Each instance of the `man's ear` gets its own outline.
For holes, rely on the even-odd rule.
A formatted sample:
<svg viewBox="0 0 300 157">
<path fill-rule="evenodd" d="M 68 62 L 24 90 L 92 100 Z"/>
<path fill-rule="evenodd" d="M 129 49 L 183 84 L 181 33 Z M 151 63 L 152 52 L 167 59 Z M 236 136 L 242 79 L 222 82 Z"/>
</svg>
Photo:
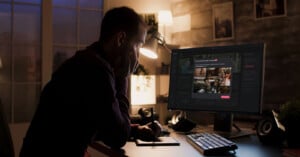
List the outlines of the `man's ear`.
<svg viewBox="0 0 300 157">
<path fill-rule="evenodd" d="M 123 31 L 121 31 L 117 33 L 117 46 L 119 47 L 125 43 L 126 37 L 126 33 Z"/>
</svg>

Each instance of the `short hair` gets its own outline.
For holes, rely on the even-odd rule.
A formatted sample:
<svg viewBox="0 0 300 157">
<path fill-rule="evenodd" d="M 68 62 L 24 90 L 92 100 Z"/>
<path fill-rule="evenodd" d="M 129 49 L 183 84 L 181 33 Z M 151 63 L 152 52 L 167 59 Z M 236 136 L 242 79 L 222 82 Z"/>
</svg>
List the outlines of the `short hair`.
<svg viewBox="0 0 300 157">
<path fill-rule="evenodd" d="M 132 37 L 137 34 L 139 29 L 139 25 L 142 24 L 146 26 L 146 24 L 140 15 L 139 15 L 132 9 L 128 7 L 118 7 L 110 10 L 105 14 L 102 20 L 101 29 L 100 34 L 99 41 L 105 41 L 111 38 L 111 36 L 119 31 L 125 31 L 129 37 Z"/>
</svg>

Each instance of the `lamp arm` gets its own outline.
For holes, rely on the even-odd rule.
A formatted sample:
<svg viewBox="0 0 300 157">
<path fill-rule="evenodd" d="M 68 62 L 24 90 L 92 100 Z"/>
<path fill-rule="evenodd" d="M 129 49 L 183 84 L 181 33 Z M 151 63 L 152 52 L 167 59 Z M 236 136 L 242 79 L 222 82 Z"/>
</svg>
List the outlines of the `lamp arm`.
<svg viewBox="0 0 300 157">
<path fill-rule="evenodd" d="M 168 48 L 168 46 L 166 44 L 167 43 L 162 44 L 162 46 L 169 52 L 167 53 L 171 53 L 172 52 L 170 48 Z"/>
<path fill-rule="evenodd" d="M 157 39 L 159 44 L 163 46 L 170 54 L 171 52 L 171 51 L 168 47 L 164 38 L 164 36 L 162 36 L 159 32 L 155 32 L 152 36 L 153 38 Z"/>
</svg>

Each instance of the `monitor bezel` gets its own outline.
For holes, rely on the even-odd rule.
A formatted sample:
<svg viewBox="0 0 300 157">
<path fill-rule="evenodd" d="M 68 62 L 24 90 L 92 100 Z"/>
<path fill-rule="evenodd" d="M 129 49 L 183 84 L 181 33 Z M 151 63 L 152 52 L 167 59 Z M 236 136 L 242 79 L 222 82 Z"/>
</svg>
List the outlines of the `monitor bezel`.
<svg viewBox="0 0 300 157">
<path fill-rule="evenodd" d="M 247 43 L 243 44 L 228 45 L 216 46 L 209 46 L 184 48 L 176 49 L 172 49 L 171 60 L 170 79 L 169 84 L 170 82 L 169 91 L 169 97 L 168 104 L 167 106 L 168 110 L 173 110 L 194 111 L 201 111 L 212 112 L 216 113 L 217 112 L 222 113 L 220 112 L 231 113 L 236 113 L 257 114 L 261 114 L 262 110 L 263 102 L 263 92 L 264 84 L 265 62 L 265 57 L 266 53 L 265 49 L 266 47 L 265 43 Z M 174 79 L 172 75 L 172 67 L 175 64 L 173 59 L 175 54 L 181 53 L 185 53 L 185 55 L 193 55 L 199 53 L 196 51 L 201 51 L 201 53 L 210 53 L 208 52 L 217 53 L 221 53 L 226 52 L 224 53 L 235 52 L 244 53 L 252 51 L 253 50 L 259 50 L 260 55 L 261 59 L 260 61 L 261 65 L 259 73 L 260 73 L 260 77 L 259 94 L 259 104 L 255 104 L 257 105 L 257 110 L 253 111 L 243 110 L 232 110 L 234 109 L 227 110 L 212 108 L 212 109 L 200 107 L 201 108 L 191 108 L 183 106 L 183 105 L 179 107 L 177 106 L 173 106 L 170 102 L 170 96 L 172 96 L 172 90 L 174 90 L 174 86 L 172 85 L 173 81 L 172 79 Z"/>
</svg>

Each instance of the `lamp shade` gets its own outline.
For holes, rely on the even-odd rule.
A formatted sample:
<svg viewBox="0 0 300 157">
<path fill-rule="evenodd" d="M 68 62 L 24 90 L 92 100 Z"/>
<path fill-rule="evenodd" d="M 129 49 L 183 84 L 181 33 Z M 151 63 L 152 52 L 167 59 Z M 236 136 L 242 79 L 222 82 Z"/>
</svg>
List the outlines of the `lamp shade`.
<svg viewBox="0 0 300 157">
<path fill-rule="evenodd" d="M 157 49 L 158 45 L 160 45 L 164 47 L 169 53 L 171 53 L 170 49 L 166 46 L 166 42 L 163 36 L 158 32 L 155 32 L 150 35 L 150 36 L 146 41 L 146 42 L 141 49 L 140 47 L 140 53 L 145 56 L 152 59 L 157 59 L 158 57 L 157 53 Z"/>
<path fill-rule="evenodd" d="M 156 59 L 158 57 L 156 52 L 157 50 L 157 48 L 158 44 L 156 39 L 151 37 L 150 37 L 143 46 L 144 47 L 140 48 L 140 53 L 145 56 L 152 59 Z"/>
</svg>

